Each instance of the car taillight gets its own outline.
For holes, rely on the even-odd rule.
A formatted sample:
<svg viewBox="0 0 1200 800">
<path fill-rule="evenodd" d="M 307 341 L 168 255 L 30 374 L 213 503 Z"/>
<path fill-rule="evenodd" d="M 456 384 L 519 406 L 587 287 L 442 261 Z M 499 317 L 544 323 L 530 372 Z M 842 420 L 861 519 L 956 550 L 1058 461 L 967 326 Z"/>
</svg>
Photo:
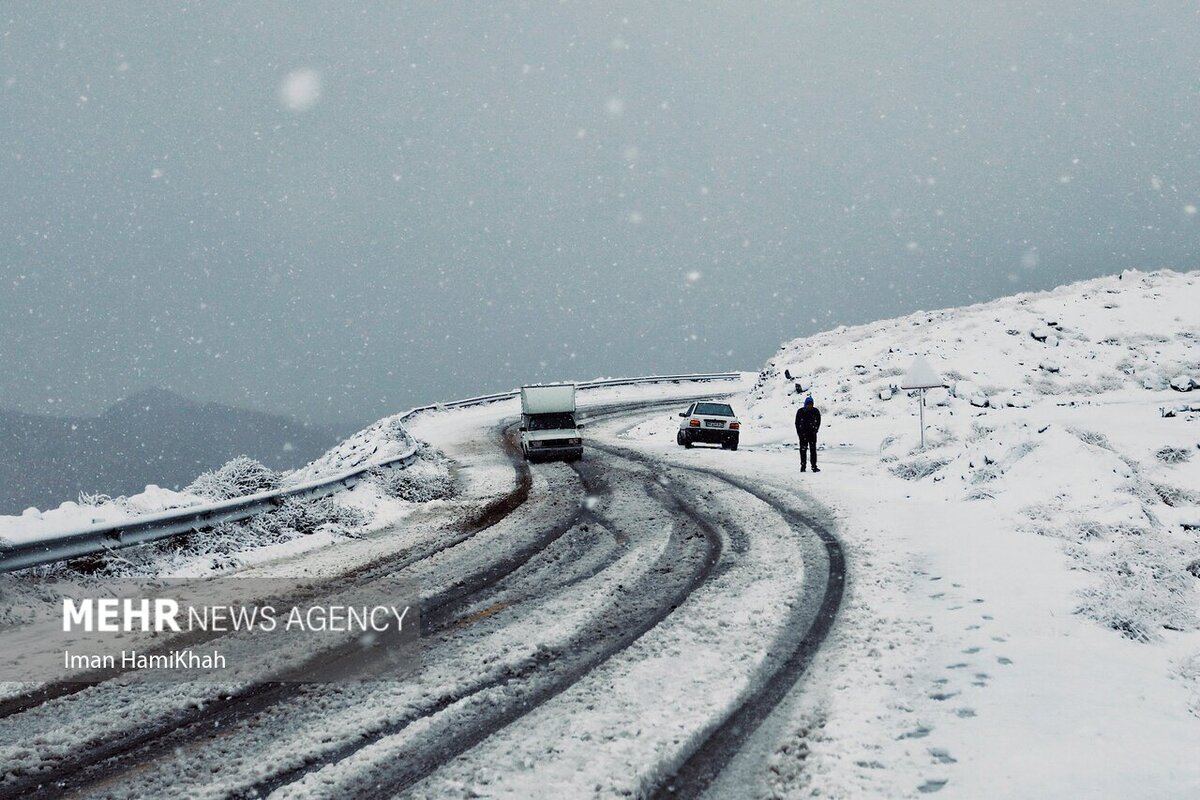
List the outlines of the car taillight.
<svg viewBox="0 0 1200 800">
<path fill-rule="evenodd" d="M 732 422 L 729 426 L 730 429 L 736 430 L 740 429 L 740 423 L 738 422 Z"/>
<path fill-rule="evenodd" d="M 697 419 L 692 419 L 688 421 L 690 427 L 700 427 L 701 422 Z"/>
</svg>

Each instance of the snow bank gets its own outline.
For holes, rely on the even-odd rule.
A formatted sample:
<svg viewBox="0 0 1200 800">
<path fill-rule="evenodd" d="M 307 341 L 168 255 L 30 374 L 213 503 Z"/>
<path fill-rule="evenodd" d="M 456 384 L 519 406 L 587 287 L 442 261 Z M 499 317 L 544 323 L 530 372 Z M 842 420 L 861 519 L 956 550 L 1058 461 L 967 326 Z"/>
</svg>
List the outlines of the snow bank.
<svg viewBox="0 0 1200 800">
<path fill-rule="evenodd" d="M 1200 470 L 1192 457 L 1200 437 L 1190 406 L 1174 406 L 1176 416 L 1164 418 L 1158 407 L 1192 386 L 1189 376 L 1200 371 L 1200 332 L 1194 310 L 1200 307 L 1200 273 L 1134 272 L 969 307 L 914 314 L 904 318 L 831 331 L 785 344 L 760 374 L 748 398 L 751 437 L 772 438 L 790 430 L 792 408 L 800 401 L 790 375 L 813 374 L 813 393 L 826 418 L 826 443 L 855 429 L 855 438 L 880 432 L 879 459 L 895 475 L 925 487 L 924 495 L 948 501 L 989 501 L 1014 514 L 1019 528 L 1068 541 L 1078 568 L 1097 574 L 1098 581 L 1082 595 L 1079 611 L 1135 639 L 1148 640 L 1167 630 L 1195 630 L 1200 624 L 1196 582 L 1185 568 L 1200 557 L 1200 546 L 1183 528 L 1197 513 L 1195 495 L 1177 487 L 1200 486 Z M 917 448 L 916 399 L 887 402 L 887 388 L 919 355 L 929 357 L 949 390 L 932 398 L 925 449 Z"/>
<path fill-rule="evenodd" d="M 28 508 L 20 516 L 0 516 L 0 543 L 14 543 L 41 539 L 95 525 L 119 523 L 140 516 L 209 502 L 209 498 L 185 491 L 176 491 L 148 484 L 143 492 L 129 496 L 111 498 L 106 495 L 81 495 L 79 502 L 65 501 L 58 508 L 42 511 L 36 508 Z"/>
<path fill-rule="evenodd" d="M 826 650 L 829 680 L 811 689 L 766 760 L 770 791 L 780 796 L 941 793 L 1022 797 L 1028 788 L 1012 782 L 1012 765 L 1026 758 L 1049 792 L 1128 797 L 1131 785 L 1155 795 L 1189 794 L 1200 774 L 1181 754 L 1200 732 L 1200 404 L 1190 402 L 1200 370 L 1200 272 L 1127 273 L 1043 292 L 832 331 L 786 343 L 760 373 L 743 413 L 743 448 L 766 477 L 794 439 L 792 416 L 802 399 L 790 375 L 812 375 L 811 392 L 823 414 L 824 472 L 802 484 L 821 499 L 845 509 L 851 579 L 843 633 Z M 947 388 L 928 392 L 926 442 L 920 446 L 916 393 L 887 394 L 919 354 L 930 359 Z M 1121 720 L 1110 735 L 1081 749 L 1071 737 L 1080 730 L 1106 730 L 1113 719 Z M 851 685 L 875 696 L 867 707 L 835 689 Z M 801 476 L 790 456 L 785 459 L 791 481 Z M 979 632 L 1005 625 L 989 637 Z"/>
</svg>

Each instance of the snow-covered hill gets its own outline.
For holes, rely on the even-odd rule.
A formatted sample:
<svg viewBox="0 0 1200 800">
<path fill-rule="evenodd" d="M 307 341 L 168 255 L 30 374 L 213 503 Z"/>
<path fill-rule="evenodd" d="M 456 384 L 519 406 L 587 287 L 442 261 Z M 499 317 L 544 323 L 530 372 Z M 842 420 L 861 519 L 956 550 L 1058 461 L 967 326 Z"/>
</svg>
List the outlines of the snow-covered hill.
<svg viewBox="0 0 1200 800">
<path fill-rule="evenodd" d="M 1047 400 L 1084 402 L 1130 388 L 1159 393 L 1174 384 L 1181 390 L 1200 386 L 1200 273 L 1135 272 L 1064 286 L 1049 292 L 1022 294 L 981 305 L 927 312 L 851 328 L 843 327 L 785 344 L 765 367 L 749 397 L 752 406 L 769 405 L 793 394 L 797 383 L 822 398 L 823 404 L 843 418 L 896 414 L 881 399 L 897 388 L 915 353 L 929 356 L 941 370 L 951 392 L 929 394 L 929 403 L 966 410 L 966 405 L 999 409 Z M 1161 401 L 1164 406 L 1200 405 L 1200 395 L 1172 394 L 1131 394 L 1132 399 Z"/>
<path fill-rule="evenodd" d="M 1019 528 L 1065 539 L 1083 568 L 1101 576 L 1080 609 L 1134 638 L 1149 639 L 1166 629 L 1195 629 L 1200 552 L 1192 525 L 1200 525 L 1200 367 L 1200 273 L 1165 272 L 1124 274 L 964 308 L 925 313 L 854 328 L 841 328 L 785 344 L 765 368 L 749 395 L 750 417 L 759 422 L 760 435 L 790 425 L 789 407 L 811 392 L 826 415 L 825 443 L 832 448 L 852 430 L 857 444 L 878 442 L 881 464 L 933 498 L 989 502 L 1014 513 Z M 916 399 L 898 388 L 915 355 L 928 356 L 949 387 L 927 393 L 927 445 L 920 449 Z"/>
<path fill-rule="evenodd" d="M 1200 274 L 1163 271 L 1115 276 L 971 306 L 834 330 L 783 344 L 745 398 L 743 454 L 705 454 L 711 460 L 770 479 L 785 479 L 836 511 L 850 560 L 851 578 L 838 630 L 782 734 L 773 741 L 766 791 L 773 796 L 905 795 L 940 790 L 954 796 L 1173 796 L 1200 788 L 1194 757 L 1200 734 L 1200 371 Z M 823 413 L 821 475 L 799 474 L 792 423 L 793 411 L 809 392 Z M 928 392 L 926 447 L 920 447 L 916 397 L 897 388 L 917 355 L 928 357 L 948 387 Z M 659 420 L 631 433 L 669 442 L 671 421 Z"/>
</svg>

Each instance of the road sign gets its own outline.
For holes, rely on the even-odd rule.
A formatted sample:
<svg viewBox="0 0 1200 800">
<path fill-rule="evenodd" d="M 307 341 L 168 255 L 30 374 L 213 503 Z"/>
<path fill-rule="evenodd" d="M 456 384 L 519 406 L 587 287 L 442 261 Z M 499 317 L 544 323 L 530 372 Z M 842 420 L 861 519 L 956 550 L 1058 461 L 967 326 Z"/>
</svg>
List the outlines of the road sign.
<svg viewBox="0 0 1200 800">
<path fill-rule="evenodd" d="M 923 450 L 925 444 L 925 389 L 942 387 L 944 384 L 941 378 L 927 360 L 921 356 L 917 355 L 901 383 L 901 388 L 906 390 L 919 389 L 920 445 Z"/>
<path fill-rule="evenodd" d="M 942 387 L 945 383 L 925 358 L 917 355 L 901 383 L 901 388 L 906 390 L 935 388 Z"/>
</svg>

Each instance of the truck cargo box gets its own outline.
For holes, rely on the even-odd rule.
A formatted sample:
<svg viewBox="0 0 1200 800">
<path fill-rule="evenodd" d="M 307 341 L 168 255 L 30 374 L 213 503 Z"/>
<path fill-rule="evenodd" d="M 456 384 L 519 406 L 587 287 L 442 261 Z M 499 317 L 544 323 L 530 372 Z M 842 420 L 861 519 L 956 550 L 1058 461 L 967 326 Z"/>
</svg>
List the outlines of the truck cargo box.
<svg viewBox="0 0 1200 800">
<path fill-rule="evenodd" d="M 521 392 L 522 413 L 527 415 L 557 413 L 572 413 L 576 412 L 575 397 L 575 386 L 571 384 L 561 384 L 557 385 L 531 386 L 522 387 Z"/>
</svg>

